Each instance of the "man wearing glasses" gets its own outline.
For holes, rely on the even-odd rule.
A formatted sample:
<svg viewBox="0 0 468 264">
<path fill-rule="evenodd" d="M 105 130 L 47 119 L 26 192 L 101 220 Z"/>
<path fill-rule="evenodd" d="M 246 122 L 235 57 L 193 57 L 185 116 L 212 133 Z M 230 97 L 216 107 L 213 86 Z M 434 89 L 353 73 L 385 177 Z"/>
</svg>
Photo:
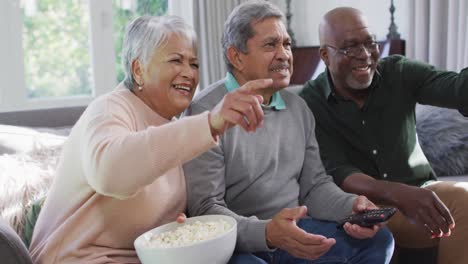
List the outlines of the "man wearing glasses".
<svg viewBox="0 0 468 264">
<path fill-rule="evenodd" d="M 399 209 L 399 213 L 392 218 L 388 225 L 394 236 L 397 245 L 404 248 L 426 248 L 438 246 L 438 264 L 468 263 L 468 251 L 463 247 L 468 239 L 468 188 L 466 183 L 444 182 L 438 181 L 417 140 L 415 120 L 415 103 L 427 104 L 457 109 L 464 115 L 468 117 L 468 69 L 456 73 L 437 70 L 432 66 L 400 56 L 390 56 L 379 61 L 379 49 L 363 15 L 359 10 L 341 7 L 330 11 L 324 17 L 319 27 L 320 41 L 320 56 L 328 68 L 317 79 L 306 83 L 300 95 L 306 100 L 316 119 L 316 133 L 322 159 L 327 171 L 345 191 L 366 196 L 375 203 L 393 206 Z"/>
</svg>

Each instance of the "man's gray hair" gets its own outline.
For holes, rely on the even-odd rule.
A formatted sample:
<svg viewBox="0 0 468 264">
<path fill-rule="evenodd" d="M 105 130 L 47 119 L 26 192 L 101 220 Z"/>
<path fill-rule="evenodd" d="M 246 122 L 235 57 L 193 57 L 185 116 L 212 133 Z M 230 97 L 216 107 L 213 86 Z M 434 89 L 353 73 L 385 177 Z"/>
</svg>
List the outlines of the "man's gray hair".
<svg viewBox="0 0 468 264">
<path fill-rule="evenodd" d="M 192 41 L 195 52 L 197 52 L 197 43 L 196 34 L 192 27 L 186 23 L 183 19 L 177 16 L 162 16 L 158 17 L 152 16 L 142 16 L 137 18 L 127 25 L 122 47 L 122 62 L 125 74 L 124 83 L 128 89 L 133 89 L 135 82 L 132 72 L 132 62 L 135 60 L 139 60 L 143 65 L 147 65 L 155 50 L 165 45 L 172 34 L 177 34 Z"/>
<path fill-rule="evenodd" d="M 253 24 L 269 18 L 278 18 L 284 21 L 284 14 L 278 7 L 267 1 L 263 0 L 255 0 L 253 1 L 248 1 L 236 7 L 229 16 L 224 25 L 224 30 L 221 42 L 223 49 L 223 55 L 228 71 L 232 71 L 234 67 L 229 61 L 227 55 L 228 48 L 232 46 L 245 54 L 248 53 L 247 46 L 247 41 L 255 35 L 252 26 Z"/>
</svg>

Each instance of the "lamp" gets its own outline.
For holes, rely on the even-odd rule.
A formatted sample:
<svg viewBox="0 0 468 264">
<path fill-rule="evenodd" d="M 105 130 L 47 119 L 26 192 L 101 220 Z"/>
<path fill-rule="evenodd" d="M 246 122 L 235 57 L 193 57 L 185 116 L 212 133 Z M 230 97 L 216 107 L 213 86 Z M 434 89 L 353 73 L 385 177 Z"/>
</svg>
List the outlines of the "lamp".
<svg viewBox="0 0 468 264">
<path fill-rule="evenodd" d="M 389 10 L 391 14 L 391 22 L 389 28 L 389 32 L 387 35 L 387 39 L 400 39 L 400 35 L 397 31 L 397 27 L 395 23 L 394 22 L 394 17 L 395 7 L 393 3 L 393 0 L 391 0 L 391 5 L 389 9 Z"/>
<path fill-rule="evenodd" d="M 292 15 L 290 7 L 291 1 L 292 0 L 286 0 L 286 6 L 287 10 L 286 14 L 287 26 L 287 31 L 291 39 L 292 48 L 296 46 L 296 41 L 294 36 L 294 32 L 292 30 L 290 25 L 291 23 L 291 19 Z"/>
</svg>

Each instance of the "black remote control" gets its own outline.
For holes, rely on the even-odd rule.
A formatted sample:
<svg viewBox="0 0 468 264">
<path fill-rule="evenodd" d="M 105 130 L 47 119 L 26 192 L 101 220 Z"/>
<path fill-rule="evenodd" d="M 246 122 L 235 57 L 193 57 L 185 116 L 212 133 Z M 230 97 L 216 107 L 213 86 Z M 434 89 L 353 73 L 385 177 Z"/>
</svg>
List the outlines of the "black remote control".
<svg viewBox="0 0 468 264">
<path fill-rule="evenodd" d="M 353 214 L 339 221 L 338 222 L 338 228 L 342 228 L 345 223 L 348 222 L 352 224 L 356 224 L 362 227 L 371 227 L 376 224 L 386 221 L 397 212 L 396 208 L 388 207 L 386 208 L 382 208 L 364 211 L 356 214 Z"/>
</svg>

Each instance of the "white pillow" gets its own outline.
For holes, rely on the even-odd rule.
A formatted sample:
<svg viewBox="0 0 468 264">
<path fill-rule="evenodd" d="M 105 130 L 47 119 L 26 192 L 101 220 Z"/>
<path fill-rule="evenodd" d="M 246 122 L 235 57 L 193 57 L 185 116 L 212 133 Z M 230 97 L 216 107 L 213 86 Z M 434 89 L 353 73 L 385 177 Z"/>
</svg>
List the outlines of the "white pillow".
<svg viewBox="0 0 468 264">
<path fill-rule="evenodd" d="M 55 129 L 49 128 L 34 128 L 4 125 L 0 125 L 0 155 L 4 154 L 25 153 L 44 148 L 56 147 L 63 144 L 71 128 L 59 128 Z"/>
<path fill-rule="evenodd" d="M 70 130 L 69 128 L 60 128 L 56 129 L 44 128 L 30 128 L 4 125 L 0 125 L 0 217 L 4 219 L 18 232 L 21 230 L 24 222 L 24 215 L 32 203 L 45 196 L 53 179 L 61 150 L 62 146 L 65 141 Z"/>
</svg>

